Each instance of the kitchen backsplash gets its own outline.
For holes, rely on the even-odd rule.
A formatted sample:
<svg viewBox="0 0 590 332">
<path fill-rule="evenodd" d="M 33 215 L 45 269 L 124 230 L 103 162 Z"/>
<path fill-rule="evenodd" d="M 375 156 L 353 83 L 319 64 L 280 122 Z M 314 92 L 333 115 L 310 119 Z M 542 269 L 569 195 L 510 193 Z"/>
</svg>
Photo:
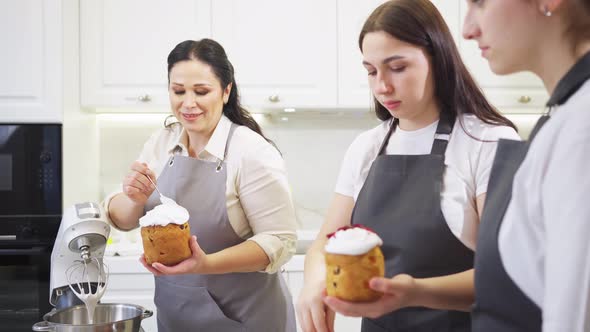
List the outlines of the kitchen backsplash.
<svg viewBox="0 0 590 332">
<path fill-rule="evenodd" d="M 255 114 L 266 135 L 276 143 L 286 162 L 288 174 L 297 211 L 299 225 L 301 229 L 317 229 L 321 224 L 327 207 L 332 196 L 335 183 L 345 151 L 356 136 L 363 131 L 376 126 L 379 122 L 372 113 L 362 112 L 341 112 L 335 111 L 309 112 L 299 113 Z M 138 156 L 145 142 L 152 132 L 163 126 L 165 114 L 145 114 L 98 114 L 97 119 L 99 152 L 100 192 L 100 200 L 112 191 L 118 188 L 130 165 Z M 539 115 L 521 114 L 510 114 L 509 117 L 518 125 L 521 136 L 526 138 Z"/>
</svg>

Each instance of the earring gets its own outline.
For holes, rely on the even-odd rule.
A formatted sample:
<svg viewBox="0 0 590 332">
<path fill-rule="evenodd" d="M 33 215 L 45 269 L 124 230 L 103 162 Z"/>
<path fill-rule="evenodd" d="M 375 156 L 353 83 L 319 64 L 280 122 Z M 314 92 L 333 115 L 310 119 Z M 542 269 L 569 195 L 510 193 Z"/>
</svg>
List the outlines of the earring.
<svg viewBox="0 0 590 332">
<path fill-rule="evenodd" d="M 543 13 L 546 17 L 550 17 L 552 16 L 552 12 L 549 9 L 548 5 L 544 5 L 543 12 Z"/>
</svg>

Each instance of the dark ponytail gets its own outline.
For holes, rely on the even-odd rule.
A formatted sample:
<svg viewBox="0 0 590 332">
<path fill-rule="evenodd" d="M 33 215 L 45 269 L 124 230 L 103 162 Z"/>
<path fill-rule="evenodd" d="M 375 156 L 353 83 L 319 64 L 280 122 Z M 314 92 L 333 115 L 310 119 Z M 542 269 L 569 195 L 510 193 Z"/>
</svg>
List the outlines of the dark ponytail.
<svg viewBox="0 0 590 332">
<path fill-rule="evenodd" d="M 228 59 L 224 49 L 219 43 L 211 39 L 202 39 L 198 41 L 190 40 L 184 41 L 178 44 L 170 53 L 167 60 L 168 64 L 168 80 L 172 67 L 179 62 L 189 60 L 197 60 L 210 66 L 214 73 L 221 83 L 221 88 L 225 89 L 230 83 L 232 86 L 228 100 L 223 107 L 223 114 L 231 121 L 236 124 L 246 126 L 260 135 L 271 144 L 276 145 L 263 134 L 261 128 L 249 112 L 241 106 L 238 87 L 235 80 L 233 66 Z"/>
</svg>

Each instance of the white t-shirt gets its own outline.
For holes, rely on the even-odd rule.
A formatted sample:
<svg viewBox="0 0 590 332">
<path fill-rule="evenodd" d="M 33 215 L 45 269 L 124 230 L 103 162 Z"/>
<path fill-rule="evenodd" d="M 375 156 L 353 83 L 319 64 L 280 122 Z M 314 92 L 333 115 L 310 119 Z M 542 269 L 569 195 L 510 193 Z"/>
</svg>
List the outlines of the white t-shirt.
<svg viewBox="0 0 590 332">
<path fill-rule="evenodd" d="M 508 274 L 525 294 L 543 310 L 543 331 L 564 331 L 573 332 L 590 330 L 590 116 L 590 81 L 587 81 L 566 103 L 555 108 L 552 117 L 544 126 L 533 141 L 523 162 L 515 175 L 512 191 L 512 198 L 505 214 L 499 235 L 499 248 L 503 264 Z"/>
<path fill-rule="evenodd" d="M 459 119 L 456 120 L 445 155 L 445 168 L 441 198 L 441 209 L 452 233 L 468 247 L 475 251 L 479 219 L 476 204 L 476 197 L 487 192 L 487 185 L 498 138 L 520 139 L 515 130 L 506 126 L 497 126 L 486 124 L 472 114 L 465 114 L 462 118 L 465 130 L 461 127 Z M 368 175 L 369 170 L 389 129 L 391 121 L 387 121 L 374 128 L 362 133 L 353 141 L 345 155 L 337 182 L 335 192 L 356 199 Z M 387 154 L 409 155 L 430 154 L 438 121 L 426 127 L 413 131 L 405 131 L 398 127 L 392 135 L 385 152 Z M 466 132 L 478 139 L 471 138 Z"/>
<path fill-rule="evenodd" d="M 227 166 L 226 193 L 226 206 L 229 221 L 237 236 L 255 242 L 265 251 L 271 263 L 266 267 L 265 272 L 274 273 L 294 255 L 297 239 L 296 230 L 297 226 L 295 212 L 288 183 L 285 164 L 279 152 L 261 136 L 245 126 L 240 126 L 235 129 L 229 145 L 225 161 Z M 186 132 L 179 124 L 168 128 L 162 129 L 153 134 L 145 144 L 138 160 L 147 163 L 150 169 L 159 177 L 175 148 L 179 146 L 181 155 L 188 156 L 188 137 Z M 216 162 L 223 159 L 228 136 L 232 123 L 227 117 L 222 116 L 207 144 L 197 157 L 202 160 Z M 106 197 L 104 204 L 107 210 L 111 199 L 123 190 L 119 190 Z"/>
</svg>

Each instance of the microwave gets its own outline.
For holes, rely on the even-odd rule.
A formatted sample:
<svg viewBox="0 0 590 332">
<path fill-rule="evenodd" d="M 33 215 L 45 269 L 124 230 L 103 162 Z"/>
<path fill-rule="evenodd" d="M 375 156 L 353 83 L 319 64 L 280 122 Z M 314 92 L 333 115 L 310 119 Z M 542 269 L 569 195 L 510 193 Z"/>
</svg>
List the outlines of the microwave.
<svg viewBox="0 0 590 332">
<path fill-rule="evenodd" d="M 58 124 L 0 124 L 0 216 L 6 216 L 57 215 L 62 213 L 62 126 Z"/>
<path fill-rule="evenodd" d="M 18 332 L 31 331 L 33 324 L 42 320 L 43 315 L 51 310 L 49 299 L 49 286 L 51 253 L 62 216 L 62 128 L 60 124 L 0 124 L 0 323 L 0 332 Z"/>
</svg>

